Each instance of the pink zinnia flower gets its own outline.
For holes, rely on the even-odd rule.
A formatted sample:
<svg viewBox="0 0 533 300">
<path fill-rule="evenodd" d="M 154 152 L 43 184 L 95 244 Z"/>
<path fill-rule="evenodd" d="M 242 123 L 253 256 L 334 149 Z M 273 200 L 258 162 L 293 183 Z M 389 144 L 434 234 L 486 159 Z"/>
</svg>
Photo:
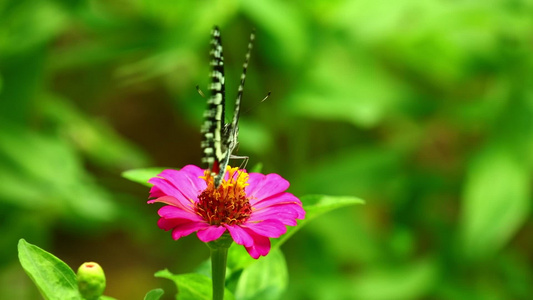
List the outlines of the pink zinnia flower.
<svg viewBox="0 0 533 300">
<path fill-rule="evenodd" d="M 247 173 L 242 169 L 227 167 L 227 171 L 224 179 L 218 188 L 214 187 L 213 178 L 210 172 L 193 165 L 188 165 L 179 170 L 167 169 L 147 182 L 154 184 L 150 191 L 150 198 L 155 198 L 147 203 L 161 202 L 167 204 L 157 211 L 161 218 L 157 221 L 160 228 L 166 230 L 172 230 L 172 236 L 175 240 L 195 232 L 201 241 L 208 242 L 216 240 L 227 231 L 236 243 L 244 246 L 250 255 L 256 259 L 269 253 L 270 249 L 270 238 L 277 238 L 286 232 L 286 225 L 293 226 L 297 225 L 296 219 L 303 219 L 305 215 L 301 201 L 292 194 L 285 192 L 289 186 L 289 182 L 276 174 Z"/>
</svg>

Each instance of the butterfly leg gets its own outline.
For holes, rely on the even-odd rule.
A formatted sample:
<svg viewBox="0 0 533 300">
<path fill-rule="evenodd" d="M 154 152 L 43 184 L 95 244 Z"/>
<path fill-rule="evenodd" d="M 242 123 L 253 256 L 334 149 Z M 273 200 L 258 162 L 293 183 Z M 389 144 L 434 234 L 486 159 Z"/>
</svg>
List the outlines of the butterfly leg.
<svg viewBox="0 0 533 300">
<path fill-rule="evenodd" d="M 239 169 L 245 169 L 249 160 L 249 157 L 247 156 L 240 156 L 232 155 L 231 154 L 230 159 L 238 159 L 242 160 L 241 165 L 240 163 Z"/>
</svg>

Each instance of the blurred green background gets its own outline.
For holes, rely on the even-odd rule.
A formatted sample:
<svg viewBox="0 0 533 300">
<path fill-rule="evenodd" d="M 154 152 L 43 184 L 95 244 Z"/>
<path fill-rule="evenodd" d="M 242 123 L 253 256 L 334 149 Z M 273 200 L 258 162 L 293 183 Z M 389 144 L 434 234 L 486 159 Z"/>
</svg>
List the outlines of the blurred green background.
<svg viewBox="0 0 533 300">
<path fill-rule="evenodd" d="M 210 30 L 215 23 L 221 27 L 225 56 L 228 106 L 233 104 L 249 34 L 256 27 L 257 37 L 248 73 L 241 116 L 239 155 L 250 156 L 249 167 L 262 162 L 264 173 L 277 172 L 292 182 L 290 191 L 297 195 L 316 193 L 359 196 L 368 204 L 336 211 L 312 222 L 283 246 L 289 265 L 290 283 L 285 299 L 528 299 L 533 291 L 533 223 L 530 211 L 533 162 L 533 1 L 414 1 L 343 0 L 283 1 L 182 1 L 118 0 L 112 1 L 24 0 L 0 2 L 0 273 L 0 299 L 40 299 L 38 292 L 17 262 L 16 245 L 20 237 L 55 254 L 75 269 L 84 261 L 98 261 L 105 269 L 108 281 L 107 295 L 122 299 L 139 299 L 151 288 L 164 287 L 169 300 L 175 289 L 170 282 L 152 277 L 154 272 L 167 267 L 174 272 L 188 272 L 208 257 L 208 249 L 192 235 L 177 242 L 156 226 L 158 206 L 146 204 L 149 189 L 120 178 L 122 170 L 152 166 L 180 167 L 200 163 L 200 128 L 206 100 L 197 94 L 196 84 L 207 92 Z M 272 94 L 266 102 L 259 102 L 271 90 Z"/>
</svg>

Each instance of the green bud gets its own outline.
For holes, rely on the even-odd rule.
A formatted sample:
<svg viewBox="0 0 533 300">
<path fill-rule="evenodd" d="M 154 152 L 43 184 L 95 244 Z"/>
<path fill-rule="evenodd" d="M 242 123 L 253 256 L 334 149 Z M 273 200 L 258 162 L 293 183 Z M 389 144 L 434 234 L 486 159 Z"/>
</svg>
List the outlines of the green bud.
<svg viewBox="0 0 533 300">
<path fill-rule="evenodd" d="M 78 289 L 83 299 L 90 300 L 96 300 L 103 294 L 106 284 L 104 272 L 100 265 L 94 262 L 86 262 L 79 267 L 77 275 Z"/>
</svg>

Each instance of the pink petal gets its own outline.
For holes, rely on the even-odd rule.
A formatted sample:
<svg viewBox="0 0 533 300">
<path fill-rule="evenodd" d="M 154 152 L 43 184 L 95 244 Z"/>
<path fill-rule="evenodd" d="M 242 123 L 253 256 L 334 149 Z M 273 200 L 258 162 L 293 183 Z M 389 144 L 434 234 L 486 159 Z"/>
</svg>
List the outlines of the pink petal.
<svg viewBox="0 0 533 300">
<path fill-rule="evenodd" d="M 238 244 L 243 245 L 246 247 L 252 246 L 253 242 L 253 239 L 248 232 L 239 226 L 234 225 L 230 225 L 224 224 L 224 227 L 227 228 L 234 241 Z"/>
<path fill-rule="evenodd" d="M 190 211 L 184 210 L 180 208 L 173 206 L 167 205 L 162 207 L 158 210 L 158 214 L 162 217 L 166 219 L 184 219 L 193 221 L 198 222 L 204 222 L 204 220 L 198 215 L 191 210 Z"/>
<path fill-rule="evenodd" d="M 187 165 L 179 171 L 168 169 L 161 172 L 158 176 L 166 179 L 182 193 L 186 198 L 191 199 L 197 199 L 198 195 L 206 188 L 206 181 L 198 177 L 203 175 L 203 170 L 195 166 L 191 165 Z"/>
<path fill-rule="evenodd" d="M 164 230 L 167 231 L 176 227 L 183 226 L 183 224 L 192 222 L 192 221 L 184 219 L 170 219 L 160 218 L 157 223 L 159 228 Z"/>
<path fill-rule="evenodd" d="M 251 235 L 253 239 L 253 245 L 249 247 L 245 246 L 246 249 L 249 254 L 255 259 L 259 258 L 261 256 L 265 256 L 269 253 L 271 245 L 270 242 L 269 238 L 260 235 L 254 234 L 252 233 Z"/>
<path fill-rule="evenodd" d="M 154 177 L 147 181 L 157 187 L 160 191 L 161 192 L 157 192 L 158 194 L 162 193 L 165 195 L 172 196 L 178 199 L 179 200 L 184 200 L 188 201 L 190 200 L 185 197 L 184 197 L 177 187 L 176 187 L 169 181 L 163 178 L 155 177 Z"/>
<path fill-rule="evenodd" d="M 254 208 L 259 208 L 280 204 L 284 204 L 295 203 L 300 205 L 301 206 L 302 205 L 300 200 L 292 194 L 288 193 L 284 193 L 278 194 L 258 200 L 253 203 L 250 200 L 250 202 Z"/>
<path fill-rule="evenodd" d="M 282 212 L 282 214 L 294 213 L 295 214 L 294 218 L 297 219 L 304 219 L 305 217 L 305 212 L 302 207 L 298 204 L 294 203 L 282 203 L 284 204 L 279 204 L 253 210 L 253 214 L 258 214 L 258 218 L 261 214 L 267 214 L 273 210 L 274 211 L 278 211 Z"/>
<path fill-rule="evenodd" d="M 258 259 L 261 255 L 257 250 L 256 248 L 252 246 L 253 247 L 245 247 L 245 248 L 251 257 L 255 259 Z"/>
<path fill-rule="evenodd" d="M 166 195 L 165 193 L 160 190 L 157 186 L 152 186 L 149 193 L 149 198 L 156 198 L 161 197 Z"/>
<path fill-rule="evenodd" d="M 188 235 L 194 232 L 205 228 L 209 226 L 207 223 L 194 222 L 190 222 L 179 226 L 175 227 L 172 232 L 172 236 L 174 240 L 178 240 L 180 238 Z"/>
<path fill-rule="evenodd" d="M 255 233 L 262 236 L 274 238 L 278 238 L 287 231 L 285 225 L 281 222 L 277 220 L 267 220 L 260 222 L 256 223 L 252 222 L 247 222 L 246 225 L 247 228 Z"/>
<path fill-rule="evenodd" d="M 162 203 L 177 207 L 178 208 L 186 210 L 193 210 L 193 203 L 189 202 L 183 200 L 181 201 L 174 197 L 170 196 L 164 196 L 156 199 L 150 200 L 147 202 L 148 204 L 157 203 Z"/>
<path fill-rule="evenodd" d="M 194 165 L 187 165 L 180 169 L 180 171 L 189 174 L 189 177 L 194 178 L 195 178 L 196 181 L 195 182 L 199 184 L 205 184 L 205 180 L 199 178 L 199 177 L 204 175 L 204 170 Z M 197 187 L 202 187 L 198 185 Z"/>
<path fill-rule="evenodd" d="M 261 200 L 267 197 L 281 193 L 285 191 L 290 185 L 288 181 L 284 179 L 278 174 L 271 174 L 265 175 L 258 173 L 250 173 L 248 181 L 249 185 L 246 188 L 246 195 L 252 199 L 250 202 L 253 205 L 255 201 Z"/>
<path fill-rule="evenodd" d="M 216 226 L 212 225 L 202 230 L 199 230 L 197 233 L 198 238 L 203 242 L 210 242 L 215 240 L 219 238 L 226 230 L 227 229 L 223 226 Z"/>
<path fill-rule="evenodd" d="M 253 222 L 267 220 L 271 219 L 278 220 L 286 225 L 295 226 L 297 221 L 295 221 L 299 216 L 299 212 L 294 209 L 290 207 L 286 207 L 286 205 L 282 205 L 278 207 L 269 207 L 262 210 L 253 212 L 247 222 Z"/>
</svg>

